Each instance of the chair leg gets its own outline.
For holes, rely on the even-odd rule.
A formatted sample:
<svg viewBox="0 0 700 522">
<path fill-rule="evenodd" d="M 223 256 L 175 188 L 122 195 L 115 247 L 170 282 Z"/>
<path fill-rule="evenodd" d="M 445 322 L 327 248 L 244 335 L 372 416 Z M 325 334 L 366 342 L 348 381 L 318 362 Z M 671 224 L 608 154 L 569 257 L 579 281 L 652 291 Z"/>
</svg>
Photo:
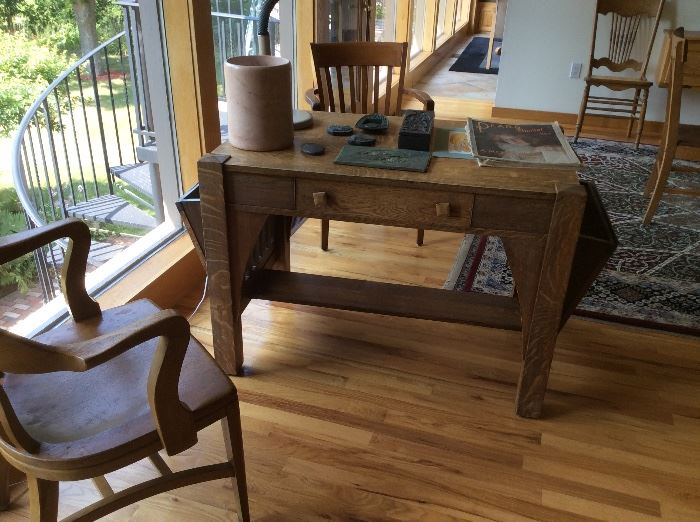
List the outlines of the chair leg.
<svg viewBox="0 0 700 522">
<path fill-rule="evenodd" d="M 645 185 L 644 194 L 646 197 L 650 197 L 656 184 L 658 179 L 658 175 L 661 162 L 661 159 L 663 155 L 663 150 L 660 150 L 658 154 L 654 164 L 650 172 L 650 175 Z"/>
<path fill-rule="evenodd" d="M 240 419 L 240 411 L 237 401 L 235 404 L 229 407 L 226 417 L 222 419 L 222 423 L 227 454 L 230 463 L 235 474 L 232 481 L 238 507 L 238 519 L 242 522 L 247 522 L 250 520 L 244 458 L 242 439 L 242 433 Z"/>
<path fill-rule="evenodd" d="M 323 251 L 328 251 L 329 227 L 329 220 L 325 219 L 321 219 L 321 236 L 322 234 L 321 243 L 321 247 Z"/>
<path fill-rule="evenodd" d="M 417 237 L 416 242 L 418 246 L 422 246 L 424 242 L 424 230 L 422 229 L 417 229 Z"/>
<path fill-rule="evenodd" d="M 576 126 L 574 140 L 575 144 L 578 140 L 583 123 L 584 119 L 590 92 L 590 84 L 586 84 L 584 91 L 578 116 Z"/>
<path fill-rule="evenodd" d="M 641 109 L 637 125 L 637 134 L 635 142 L 635 148 L 638 149 L 641 139 L 643 131 L 647 107 L 648 97 L 648 89 L 643 89 L 641 96 Z"/>
<path fill-rule="evenodd" d="M 114 492 L 110 485 L 103 475 L 92 479 L 93 483 L 103 498 L 106 498 L 114 495 Z"/>
<path fill-rule="evenodd" d="M 59 486 L 58 482 L 49 481 L 30 476 L 27 477 L 30 508 L 30 518 L 32 522 L 56 522 L 58 515 Z"/>
<path fill-rule="evenodd" d="M 636 89 L 631 110 L 630 120 L 629 120 L 627 132 L 628 139 L 631 135 L 634 124 L 636 118 L 635 117 L 638 105 L 640 93 L 640 89 Z"/>
<path fill-rule="evenodd" d="M 661 198 L 663 194 L 672 168 L 673 157 L 675 151 L 664 151 L 656 176 L 656 181 L 653 193 L 650 201 L 644 216 L 643 223 L 646 225 L 650 224 L 658 207 Z"/>
</svg>

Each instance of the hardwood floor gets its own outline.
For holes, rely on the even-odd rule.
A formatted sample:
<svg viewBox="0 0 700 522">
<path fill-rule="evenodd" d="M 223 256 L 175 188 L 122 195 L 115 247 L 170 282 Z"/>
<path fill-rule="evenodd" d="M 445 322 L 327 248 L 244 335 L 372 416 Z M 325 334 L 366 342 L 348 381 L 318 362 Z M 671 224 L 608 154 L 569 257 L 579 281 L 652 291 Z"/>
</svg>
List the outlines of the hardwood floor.
<svg viewBox="0 0 700 522">
<path fill-rule="evenodd" d="M 520 359 L 518 334 L 482 328 L 253 301 L 243 317 L 247 376 L 234 379 L 240 395 L 252 519 L 257 520 L 539 520 L 562 521 L 596 520 L 635 521 L 700 519 L 700 346 L 698 339 L 577 319 L 570 320 L 558 343 L 542 420 L 521 420 L 513 414 L 513 402 Z M 450 233 L 426 232 L 426 246 L 416 247 L 414 230 L 331 222 L 330 252 L 321 252 L 319 221 L 309 220 L 292 239 L 292 265 L 295 270 L 441 287 L 461 238 Z M 219 481 L 161 495 L 116 513 L 110 520 L 232 520 L 232 490 L 229 482 Z M 182 457 L 165 459 L 178 468 L 222 459 L 225 454 L 218 424 L 201 435 L 199 444 Z M 61 513 L 65 515 L 97 496 L 90 483 L 71 483 L 61 487 Z M 145 462 L 108 477 L 115 489 L 155 473 Z M 194 334 L 207 345 L 212 345 L 207 302 L 191 320 Z M 1 520 L 26 520 L 26 496 L 17 489 L 13 510 L 0 515 Z M 183 312 L 191 309 L 200 296 L 193 296 L 182 304 Z"/>
</svg>

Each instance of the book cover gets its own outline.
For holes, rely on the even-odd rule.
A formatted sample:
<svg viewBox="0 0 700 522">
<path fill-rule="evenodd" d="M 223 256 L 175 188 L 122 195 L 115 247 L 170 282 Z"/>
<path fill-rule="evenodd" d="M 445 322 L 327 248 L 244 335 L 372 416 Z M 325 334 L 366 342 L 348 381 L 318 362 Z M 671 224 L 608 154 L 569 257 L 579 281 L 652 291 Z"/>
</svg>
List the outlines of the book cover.
<svg viewBox="0 0 700 522">
<path fill-rule="evenodd" d="M 471 148 L 465 128 L 435 128 L 433 157 L 440 157 L 466 159 L 473 159 Z"/>
<path fill-rule="evenodd" d="M 471 119 L 467 120 L 467 134 L 475 157 L 479 161 L 479 165 L 496 166 L 555 168 L 580 166 L 580 161 L 564 136 L 558 123 L 503 123 Z"/>
</svg>

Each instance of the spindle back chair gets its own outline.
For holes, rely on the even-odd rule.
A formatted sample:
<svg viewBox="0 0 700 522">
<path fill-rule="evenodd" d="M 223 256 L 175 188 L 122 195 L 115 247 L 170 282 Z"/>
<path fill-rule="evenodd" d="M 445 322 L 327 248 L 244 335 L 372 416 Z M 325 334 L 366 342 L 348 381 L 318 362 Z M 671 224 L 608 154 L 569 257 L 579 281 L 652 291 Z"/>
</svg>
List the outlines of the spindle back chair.
<svg viewBox="0 0 700 522">
<path fill-rule="evenodd" d="M 368 112 L 380 113 L 389 116 L 401 114 L 404 95 L 413 98 L 423 104 L 423 110 L 434 111 L 434 102 L 428 94 L 422 91 L 404 87 L 407 60 L 408 44 L 396 42 L 345 42 L 341 43 L 311 43 L 317 87 L 306 92 L 306 98 L 314 111 L 347 112 L 364 114 Z M 323 250 L 328 250 L 329 221 L 324 219 L 322 223 L 322 237 L 321 246 Z M 419 246 L 423 244 L 424 230 L 418 230 L 416 242 Z M 398 73 L 398 84 L 396 89 L 393 88 L 393 78 Z M 386 68 L 386 75 L 382 76 L 382 68 Z M 380 98 L 384 95 L 383 104 Z M 386 87 L 381 90 L 382 83 Z"/>
<path fill-rule="evenodd" d="M 589 110 L 601 114 L 629 114 L 627 134 L 629 138 L 636 121 L 638 127 L 634 145 L 639 146 L 646 114 L 649 89 L 653 83 L 647 80 L 646 75 L 654 42 L 665 0 L 597 0 L 590 54 L 588 75 L 584 78 L 585 86 L 577 122 L 574 141 L 578 140 L 586 114 Z M 596 57 L 596 47 L 601 21 L 607 18 L 610 25 L 610 32 L 605 56 Z M 622 91 L 634 89 L 634 95 L 630 98 L 620 98 L 608 95 L 598 96 L 590 96 L 591 87 L 605 87 L 613 91 Z M 606 68 L 613 75 L 599 75 L 593 73 L 600 68 Z M 640 51 L 642 56 L 634 56 L 634 51 Z"/>
</svg>

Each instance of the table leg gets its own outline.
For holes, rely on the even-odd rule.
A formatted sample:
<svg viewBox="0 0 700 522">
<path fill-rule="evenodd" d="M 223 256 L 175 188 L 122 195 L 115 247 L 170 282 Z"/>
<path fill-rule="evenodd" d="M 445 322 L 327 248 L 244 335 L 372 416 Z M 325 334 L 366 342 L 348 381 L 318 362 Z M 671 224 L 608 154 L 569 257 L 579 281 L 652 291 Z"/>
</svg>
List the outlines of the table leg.
<svg viewBox="0 0 700 522">
<path fill-rule="evenodd" d="M 506 249 L 519 295 L 523 324 L 523 360 L 516 401 L 516 413 L 521 417 L 536 418 L 540 417 L 561 318 L 563 305 L 580 228 L 586 195 L 584 187 L 572 187 L 559 192 L 556 199 L 547 236 L 542 241 L 534 241 L 530 238 L 516 239 L 505 239 Z"/>
<path fill-rule="evenodd" d="M 227 209 L 223 180 L 223 166 L 228 157 L 210 154 L 202 158 L 198 165 L 203 231 L 205 246 L 214 349 L 216 360 L 226 373 L 241 375 L 243 363 L 243 344 L 241 318 L 244 306 L 242 292 L 243 279 L 246 265 L 261 229 L 268 216 L 264 214 L 256 214 L 237 212 Z M 229 242 L 230 237 L 236 241 Z"/>
</svg>

